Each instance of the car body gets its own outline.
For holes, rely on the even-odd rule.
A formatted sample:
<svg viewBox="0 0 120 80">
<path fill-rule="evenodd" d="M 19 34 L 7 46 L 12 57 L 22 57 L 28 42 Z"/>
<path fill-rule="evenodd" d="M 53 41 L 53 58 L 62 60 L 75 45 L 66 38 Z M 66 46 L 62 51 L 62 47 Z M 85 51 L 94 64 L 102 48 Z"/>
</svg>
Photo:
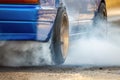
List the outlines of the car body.
<svg viewBox="0 0 120 80">
<path fill-rule="evenodd" d="M 55 20 L 58 8 L 61 4 L 62 2 L 66 2 L 65 3 L 71 12 L 69 12 L 69 14 L 73 12 L 75 12 L 75 15 L 80 14 L 80 16 L 75 19 L 83 22 L 84 19 L 84 22 L 89 21 L 93 21 L 94 18 L 96 13 L 97 13 L 100 3 L 103 2 L 106 4 L 107 10 L 107 16 L 118 15 L 120 15 L 120 11 L 118 10 L 120 7 L 119 5 L 120 1 L 118 0 L 110 1 L 112 0 L 62 0 L 40 0 L 40 3 L 36 4 L 26 4 L 25 2 L 20 4 L 15 4 L 16 1 L 15 0 L 11 0 L 11 2 L 7 2 L 7 0 L 1 0 L 0 3 L 0 40 L 36 40 L 46 42 L 44 41 L 49 41 L 51 32 L 52 32 L 53 25 Z M 111 8 L 112 9 L 116 10 L 115 13 L 111 12 Z M 18 0 L 19 3 L 20 0 Z M 33 1 L 32 0 L 28 0 L 31 1 Z M 8 4 L 11 3 L 13 4 Z M 2 1 L 2 5 L 1 3 Z M 76 7 L 77 5 L 77 9 Z M 34 1 L 36 0 L 33 0 Z"/>
<path fill-rule="evenodd" d="M 61 4 L 61 0 L 40 0 L 40 3 L 30 4 L 25 3 L 25 2 L 20 4 L 14 3 L 17 1 L 13 0 L 1 0 L 0 3 L 2 2 L 2 4 L 0 4 L 0 40 L 35 40 L 42 41 L 44 42 L 49 40 L 52 28 L 54 23 L 58 8 Z M 22 1 L 23 0 L 18 0 L 18 2 Z M 29 1 L 31 0 L 27 0 Z M 34 1 L 36 0 L 32 0 Z"/>
<path fill-rule="evenodd" d="M 80 14 L 80 16 L 76 18 L 78 20 L 84 22 L 88 21 L 92 21 L 94 18 L 95 14 L 96 14 L 98 9 L 101 2 L 105 2 L 105 0 L 62 0 L 40 0 L 40 3 L 30 4 L 25 3 L 25 2 L 20 4 L 20 1 L 22 0 L 18 0 L 19 4 L 14 3 L 17 1 L 13 0 L 9 0 L 11 1 L 5 0 L 1 0 L 0 3 L 2 2 L 2 4 L 0 4 L 0 40 L 33 40 L 38 41 L 45 42 L 49 41 L 50 37 L 53 27 L 54 22 L 57 14 L 58 8 L 59 7 L 61 6 L 61 3 L 65 2 L 65 7 L 66 5 L 71 9 L 72 9 L 71 11 L 75 12 L 77 16 L 77 14 L 77 13 Z M 28 1 L 37 1 L 35 0 L 25 0 Z M 76 10 L 78 12 L 76 13 Z M 78 6 L 77 8 L 75 7 Z M 72 12 L 68 12 L 70 13 Z"/>
</svg>

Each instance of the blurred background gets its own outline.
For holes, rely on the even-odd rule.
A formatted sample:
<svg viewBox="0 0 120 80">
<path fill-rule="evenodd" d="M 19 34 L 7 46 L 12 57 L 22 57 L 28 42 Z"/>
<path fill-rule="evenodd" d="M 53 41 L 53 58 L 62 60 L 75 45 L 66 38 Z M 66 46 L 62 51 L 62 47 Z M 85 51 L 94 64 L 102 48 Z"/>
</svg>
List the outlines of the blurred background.
<svg viewBox="0 0 120 80">
<path fill-rule="evenodd" d="M 114 16 L 115 18 L 115 16 L 119 17 L 120 20 L 120 0 L 106 0 L 107 9 L 108 13 L 109 18 L 110 17 Z"/>
<path fill-rule="evenodd" d="M 120 7 L 120 0 L 106 0 L 107 2 L 107 7 L 108 9 L 113 8 L 115 8 Z"/>
</svg>

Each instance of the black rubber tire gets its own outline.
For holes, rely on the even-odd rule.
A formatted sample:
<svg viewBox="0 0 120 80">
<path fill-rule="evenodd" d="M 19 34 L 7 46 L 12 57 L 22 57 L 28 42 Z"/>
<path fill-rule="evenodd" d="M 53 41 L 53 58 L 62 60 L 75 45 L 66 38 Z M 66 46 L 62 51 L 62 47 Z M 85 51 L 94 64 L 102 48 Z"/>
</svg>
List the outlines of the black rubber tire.
<svg viewBox="0 0 120 80">
<path fill-rule="evenodd" d="M 61 40 L 60 42 L 61 36 L 60 32 L 62 24 L 64 21 L 63 22 L 63 17 L 66 19 L 68 26 L 66 26 L 66 30 L 67 28 L 69 32 L 69 23 L 67 13 L 65 8 L 64 7 L 60 7 L 58 10 L 56 18 L 54 23 L 52 36 L 51 41 L 51 49 L 52 59 L 55 65 L 59 65 L 63 63 L 64 63 L 65 59 L 66 59 L 65 56 L 62 55 L 61 46 Z"/>
<path fill-rule="evenodd" d="M 93 23 L 93 27 L 91 27 L 91 31 L 90 32 L 94 34 L 94 36 L 98 38 L 105 39 L 107 38 L 108 31 L 107 22 L 107 15 L 106 4 L 103 2 L 101 2 L 99 6 L 98 10 L 95 15 Z"/>
<path fill-rule="evenodd" d="M 107 15 L 106 4 L 103 2 L 101 2 L 97 12 L 96 13 L 94 19 L 94 23 L 95 25 L 100 23 L 101 22 L 107 22 Z"/>
</svg>

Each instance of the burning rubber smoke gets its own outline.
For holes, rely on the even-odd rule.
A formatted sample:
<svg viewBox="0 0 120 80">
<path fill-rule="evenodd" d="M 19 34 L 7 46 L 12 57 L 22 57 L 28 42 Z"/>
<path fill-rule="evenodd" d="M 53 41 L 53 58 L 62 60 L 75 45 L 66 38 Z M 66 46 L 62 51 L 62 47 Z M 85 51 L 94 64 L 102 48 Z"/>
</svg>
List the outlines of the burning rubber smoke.
<svg viewBox="0 0 120 80">
<path fill-rule="evenodd" d="M 47 43 L 41 44 L 40 42 L 26 41 L 2 41 L 0 45 L 0 65 L 9 66 L 34 66 L 43 65 L 47 65 L 52 64 L 51 58 L 50 55 L 51 57 L 49 50 L 49 45 Z"/>
<path fill-rule="evenodd" d="M 75 21 L 75 17 L 76 19 L 79 15 L 76 14 L 80 12 L 76 9 L 79 7 L 75 6 L 79 3 L 77 3 L 74 5 L 71 4 L 71 6 L 76 7 L 76 8 L 71 10 L 71 9 L 70 5 L 68 5 L 68 9 L 71 26 L 70 27 L 70 34 L 79 33 L 77 32 L 81 33 L 80 35 L 75 37 L 70 35 L 71 36 L 69 52 L 68 57 L 65 63 L 65 65 L 80 65 L 99 66 L 120 66 L 120 23 L 120 18 L 116 17 L 113 16 L 110 21 L 112 22 L 107 21 L 109 22 L 107 23 L 108 24 L 99 22 L 97 26 L 98 27 L 94 27 L 88 24 L 87 23 L 87 27 L 92 27 L 92 29 L 87 29 L 88 33 L 83 33 L 82 35 L 82 32 L 82 31 L 78 29 L 80 28 L 74 29 L 76 27 L 73 22 Z M 84 26 L 78 25 L 76 26 L 78 27 L 82 27 Z M 70 1 L 65 0 L 67 1 L 64 3 L 69 3 Z M 82 3 L 82 4 L 86 5 L 83 3 Z M 74 16 L 74 17 L 71 16 L 75 15 Z M 112 21 L 113 19 L 115 21 Z M 78 1 L 80 0 L 76 0 Z"/>
<path fill-rule="evenodd" d="M 72 41 L 70 45 L 71 46 L 69 50 L 69 55 L 67 59 L 65 64 L 70 65 L 85 65 L 102 66 L 120 66 L 120 36 L 119 38 L 120 34 L 120 28 L 116 26 L 109 25 L 107 34 L 103 34 L 103 31 L 98 30 L 94 31 L 91 33 L 92 35 L 88 37 L 82 37 L 77 40 Z"/>
</svg>

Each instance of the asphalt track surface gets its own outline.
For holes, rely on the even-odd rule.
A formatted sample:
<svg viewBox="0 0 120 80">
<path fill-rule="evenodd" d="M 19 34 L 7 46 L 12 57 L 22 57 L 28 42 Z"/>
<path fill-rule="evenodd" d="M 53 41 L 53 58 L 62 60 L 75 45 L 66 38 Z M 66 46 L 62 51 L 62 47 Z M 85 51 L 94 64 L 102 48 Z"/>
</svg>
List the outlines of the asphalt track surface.
<svg viewBox="0 0 120 80">
<path fill-rule="evenodd" d="M 80 67 L 74 66 L 75 67 L 71 66 L 67 67 L 69 66 L 64 67 L 52 66 L 53 67 L 49 66 L 44 66 L 40 67 L 33 67 L 11 68 L 6 67 L 8 68 L 2 67 L 0 69 L 0 80 L 120 80 L 120 69 L 119 67 L 109 68 L 111 67 L 97 68 L 93 68 L 95 67 L 89 68 L 91 67 L 87 68 L 85 68 L 78 66 Z"/>
</svg>

